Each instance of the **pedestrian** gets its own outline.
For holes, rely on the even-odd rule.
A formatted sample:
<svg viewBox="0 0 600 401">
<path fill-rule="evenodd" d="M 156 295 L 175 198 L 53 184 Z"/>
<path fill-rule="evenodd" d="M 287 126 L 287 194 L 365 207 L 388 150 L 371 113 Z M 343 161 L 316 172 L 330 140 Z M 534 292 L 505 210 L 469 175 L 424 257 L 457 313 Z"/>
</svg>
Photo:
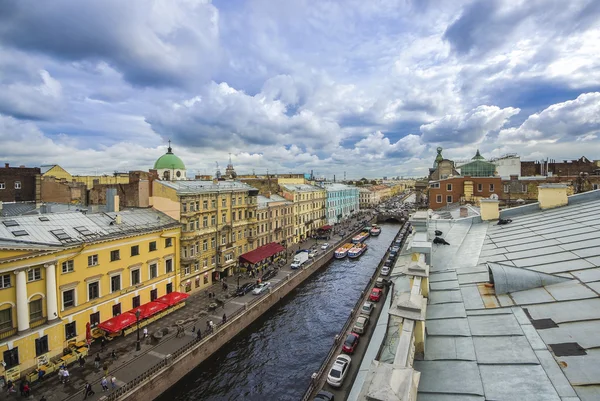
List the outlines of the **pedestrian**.
<svg viewBox="0 0 600 401">
<path fill-rule="evenodd" d="M 192 330 L 192 333 L 195 332 L 196 328 L 194 323 Z"/>
<path fill-rule="evenodd" d="M 104 376 L 107 376 L 108 375 L 108 371 L 109 367 L 108 362 L 104 362 L 103 366 Z"/>
<path fill-rule="evenodd" d="M 19 387 L 20 395 L 23 396 L 24 396 L 24 392 L 25 380 L 21 380 L 20 383 Z"/>
<path fill-rule="evenodd" d="M 30 395 L 30 387 L 28 382 L 26 381 L 25 381 L 23 390 L 23 394 L 25 397 L 29 397 Z"/>
<path fill-rule="evenodd" d="M 202 333 L 200 329 L 198 329 L 197 334 L 197 339 L 198 341 L 202 339 Z"/>
<path fill-rule="evenodd" d="M 93 391 L 92 386 L 90 383 L 86 383 L 86 384 L 84 388 L 84 400 L 89 396 L 95 395 L 95 392 Z M 42 401 L 41 399 L 40 401 Z"/>
<path fill-rule="evenodd" d="M 108 385 L 108 381 L 106 377 L 107 376 L 104 376 L 101 381 L 101 384 L 103 391 L 107 391 L 109 390 Z"/>
<path fill-rule="evenodd" d="M 63 377 L 64 383 L 66 383 L 70 381 L 70 374 L 67 368 L 65 368 L 63 372 Z"/>
<path fill-rule="evenodd" d="M 226 315 L 224 312 L 222 319 L 222 323 L 226 323 L 227 319 Z"/>
<path fill-rule="evenodd" d="M 223 282 L 222 285 L 222 289 L 225 291 L 227 287 L 225 282 Z"/>
<path fill-rule="evenodd" d="M 101 337 L 101 352 L 105 351 L 104 350 L 106 341 L 104 337 Z"/>
<path fill-rule="evenodd" d="M 111 381 L 111 386 L 114 391 L 117 387 L 117 380 L 115 376 L 112 376 Z"/>
<path fill-rule="evenodd" d="M 212 295 L 211 292 L 208 292 L 208 297 L 210 300 Z"/>
<path fill-rule="evenodd" d="M 14 388 L 14 384 L 12 380 L 8 380 L 6 387 L 7 387 L 7 393 L 10 394 L 12 392 L 16 392 L 16 390 Z"/>
<path fill-rule="evenodd" d="M 64 381 L 64 375 L 63 377 L 64 367 L 62 366 L 60 366 L 58 373 L 58 377 L 60 382 L 63 383 Z"/>
<path fill-rule="evenodd" d="M 117 360 L 117 355 L 115 350 L 113 349 L 111 352 L 111 356 L 113 360 Z"/>
<path fill-rule="evenodd" d="M 41 399 L 38 401 L 47 401 L 46 397 L 43 395 Z"/>
<path fill-rule="evenodd" d="M 100 353 L 97 353 L 97 354 L 94 360 L 94 364 L 96 369 L 98 369 L 100 367 L 101 361 Z"/>
<path fill-rule="evenodd" d="M 80 355 L 78 360 L 79 364 L 80 367 L 83 368 L 85 364 L 85 360 L 83 356 L 84 355 Z"/>
<path fill-rule="evenodd" d="M 40 368 L 38 370 L 38 381 L 40 381 L 41 382 L 45 374 L 45 370 L 44 370 Z"/>
</svg>

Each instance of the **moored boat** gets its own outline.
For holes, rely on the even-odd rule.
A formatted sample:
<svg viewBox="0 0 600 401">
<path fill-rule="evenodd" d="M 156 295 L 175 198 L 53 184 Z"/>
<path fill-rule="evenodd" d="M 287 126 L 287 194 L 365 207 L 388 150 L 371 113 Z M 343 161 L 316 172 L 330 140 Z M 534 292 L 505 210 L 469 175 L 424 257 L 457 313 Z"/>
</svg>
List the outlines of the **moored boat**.
<svg viewBox="0 0 600 401">
<path fill-rule="evenodd" d="M 357 243 L 359 244 L 355 244 L 352 248 L 348 250 L 348 257 L 351 258 L 357 258 L 361 256 L 367 249 L 367 244 L 363 243 Z"/>
<path fill-rule="evenodd" d="M 381 229 L 377 224 L 373 224 L 369 232 L 371 236 L 376 236 L 380 235 L 381 231 Z"/>
<path fill-rule="evenodd" d="M 347 243 L 335 250 L 334 257 L 337 259 L 342 259 L 346 257 L 348 253 L 348 252 L 353 246 L 353 244 Z"/>
<path fill-rule="evenodd" d="M 363 231 L 352 238 L 352 243 L 356 244 L 361 243 L 366 239 L 369 237 L 369 233 Z"/>
</svg>

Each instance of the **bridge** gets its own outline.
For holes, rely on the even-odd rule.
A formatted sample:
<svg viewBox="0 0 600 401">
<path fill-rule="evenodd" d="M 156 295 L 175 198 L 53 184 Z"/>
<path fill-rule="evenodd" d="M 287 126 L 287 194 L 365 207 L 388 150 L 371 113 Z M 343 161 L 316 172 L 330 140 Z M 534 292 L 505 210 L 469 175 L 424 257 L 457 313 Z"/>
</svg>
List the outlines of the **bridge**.
<svg viewBox="0 0 600 401">
<path fill-rule="evenodd" d="M 380 223 L 395 221 L 402 223 L 408 221 L 409 212 L 402 210 L 391 210 L 389 211 L 385 211 L 378 213 L 377 218 L 377 222 Z"/>
</svg>

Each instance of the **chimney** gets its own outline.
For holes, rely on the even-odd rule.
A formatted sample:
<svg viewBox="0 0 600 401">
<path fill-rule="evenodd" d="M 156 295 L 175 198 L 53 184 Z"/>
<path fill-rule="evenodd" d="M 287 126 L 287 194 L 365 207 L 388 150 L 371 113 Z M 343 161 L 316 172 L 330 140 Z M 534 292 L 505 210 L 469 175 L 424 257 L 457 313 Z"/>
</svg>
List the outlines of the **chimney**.
<svg viewBox="0 0 600 401">
<path fill-rule="evenodd" d="M 480 211 L 482 220 L 486 221 L 489 220 L 499 220 L 499 199 L 491 199 L 484 198 L 486 199 L 480 199 Z"/>
<path fill-rule="evenodd" d="M 5 168 L 9 168 L 9 163 L 5 163 Z"/>
<path fill-rule="evenodd" d="M 106 191 L 106 212 L 115 212 L 115 204 L 114 206 L 115 197 L 117 193 L 115 188 L 107 188 Z"/>
<path fill-rule="evenodd" d="M 119 212 L 120 208 L 119 200 L 119 196 L 115 194 L 113 203 L 114 205 L 114 212 Z"/>
<path fill-rule="evenodd" d="M 270 198 L 271 197 L 271 193 L 272 192 L 268 191 L 263 195 L 267 198 Z"/>
<path fill-rule="evenodd" d="M 119 225 L 123 222 L 122 221 L 121 217 L 118 213 L 115 217 L 115 222 L 118 226 Z"/>
<path fill-rule="evenodd" d="M 538 187 L 538 201 L 541 209 L 548 209 L 568 205 L 567 188 L 567 184 L 543 184 Z"/>
</svg>

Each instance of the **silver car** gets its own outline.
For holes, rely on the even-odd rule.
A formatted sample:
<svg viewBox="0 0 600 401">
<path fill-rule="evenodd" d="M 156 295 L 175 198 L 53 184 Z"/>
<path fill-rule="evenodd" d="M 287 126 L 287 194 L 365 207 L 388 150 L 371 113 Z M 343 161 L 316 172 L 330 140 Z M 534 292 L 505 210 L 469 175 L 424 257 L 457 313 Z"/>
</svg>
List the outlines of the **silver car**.
<svg viewBox="0 0 600 401">
<path fill-rule="evenodd" d="M 374 310 L 375 306 L 372 302 L 365 302 L 362 306 L 360 310 L 360 314 L 363 315 L 369 316 L 373 310 Z"/>
<path fill-rule="evenodd" d="M 352 331 L 358 334 L 364 334 L 364 333 L 369 322 L 369 317 L 367 316 L 362 315 L 357 318 L 357 320 L 354 325 Z"/>
<path fill-rule="evenodd" d="M 351 362 L 351 357 L 345 354 L 341 354 L 337 356 L 327 378 L 327 383 L 334 387 L 341 387 L 343 381 L 349 370 L 349 366 Z"/>
</svg>

